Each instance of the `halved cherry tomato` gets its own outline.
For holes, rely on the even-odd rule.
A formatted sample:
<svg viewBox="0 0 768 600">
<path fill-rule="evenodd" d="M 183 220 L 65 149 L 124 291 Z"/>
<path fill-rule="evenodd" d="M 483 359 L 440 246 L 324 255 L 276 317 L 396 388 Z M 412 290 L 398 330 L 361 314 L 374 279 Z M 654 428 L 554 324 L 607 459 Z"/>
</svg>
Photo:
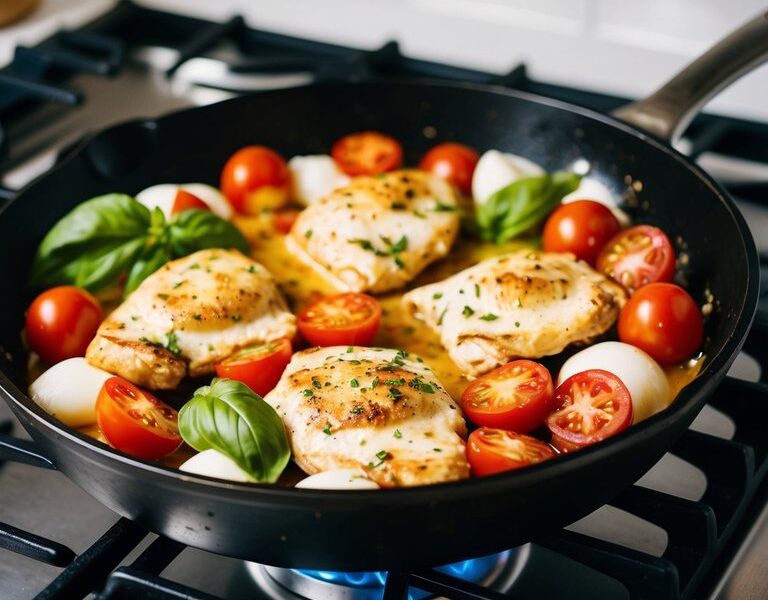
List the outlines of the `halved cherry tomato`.
<svg viewBox="0 0 768 600">
<path fill-rule="evenodd" d="M 175 214 L 182 211 L 190 209 L 195 209 L 210 210 L 209 206 L 197 196 L 179 188 L 176 194 L 171 210 L 171 214 Z"/>
<path fill-rule="evenodd" d="M 399 142 L 390 136 L 374 131 L 366 131 L 348 135 L 340 139 L 333 145 L 331 155 L 343 172 L 350 176 L 365 175 L 373 175 L 393 170 L 401 165 L 403 158 L 403 150 Z"/>
<path fill-rule="evenodd" d="M 579 373 L 567 379 L 555 390 L 554 399 L 557 408 L 547 419 L 546 423 L 553 436 L 552 444 L 564 452 L 584 447 L 606 439 L 624 430 L 630 425 L 632 418 L 632 400 L 629 392 L 621 380 L 610 372 L 598 369 L 593 369 Z"/>
<path fill-rule="evenodd" d="M 688 293 L 677 285 L 666 283 L 656 283 L 647 285 L 636 291 L 621 311 L 618 326 L 620 340 L 643 350 L 658 362 L 665 365 L 677 363 L 693 356 L 701 344 L 703 337 L 703 320 L 698 306 Z"/>
<path fill-rule="evenodd" d="M 594 267 L 599 253 L 605 245 L 621 228 L 619 222 L 610 210 L 602 204 L 589 200 L 578 200 L 570 203 L 560 205 L 549 217 L 544 227 L 542 242 L 544 250 L 548 252 L 571 252 Z"/>
<path fill-rule="evenodd" d="M 322 299 L 300 313 L 297 318 L 298 329 L 304 339 L 315 346 L 356 345 L 369 345 L 373 340 L 378 330 L 381 317 L 381 308 L 377 300 L 365 294 L 350 292 Z"/>
<path fill-rule="evenodd" d="M 273 225 L 276 231 L 282 234 L 288 234 L 301 211 L 294 209 L 281 209 L 273 212 Z"/>
<path fill-rule="evenodd" d="M 112 377 L 106 380 L 99 393 L 96 403 L 97 422 L 101 431 L 111 446 L 133 456 L 153 460 L 166 456 L 176 450 L 182 443 L 177 424 L 178 412 L 148 392 L 142 390 L 130 382 L 120 377 Z"/>
<path fill-rule="evenodd" d="M 72 286 L 58 286 L 45 291 L 34 299 L 27 311 L 25 328 L 27 343 L 46 363 L 53 364 L 72 357 L 84 356 L 88 345 L 94 337 L 103 318 L 102 310 L 97 300 L 85 290 Z"/>
<path fill-rule="evenodd" d="M 219 377 L 233 379 L 243 382 L 259 395 L 264 396 L 276 386 L 285 368 L 291 359 L 292 351 L 291 343 L 287 338 L 272 342 L 249 347 L 237 352 L 216 365 L 216 372 Z"/>
<path fill-rule="evenodd" d="M 473 149 L 460 143 L 442 143 L 429 150 L 422 159 L 419 168 L 433 173 L 451 182 L 464 194 L 471 194 L 472 177 L 480 155 Z"/>
<path fill-rule="evenodd" d="M 542 365 L 529 360 L 517 360 L 502 366 L 478 378 L 467 387 L 462 395 L 461 401 L 464 412 L 471 421 L 482 426 L 506 429 L 521 433 L 526 433 L 541 425 L 552 410 L 553 384 L 548 370 Z"/>
<path fill-rule="evenodd" d="M 247 146 L 234 153 L 227 161 L 222 171 L 220 188 L 237 212 L 252 215 L 257 214 L 263 209 L 274 209 L 283 206 L 288 199 L 290 187 L 290 176 L 286 161 L 278 153 L 264 146 Z"/>
<path fill-rule="evenodd" d="M 467 458 L 473 474 L 477 476 L 485 476 L 516 469 L 544 461 L 553 458 L 557 453 L 551 446 L 535 438 L 513 432 L 500 429 L 481 427 L 469 435 L 466 447 Z"/>
<path fill-rule="evenodd" d="M 675 269 L 675 254 L 671 243 L 665 233 L 659 228 L 647 225 L 639 225 L 620 232 L 607 243 L 597 258 L 597 270 L 606 274 L 623 285 L 631 292 L 649 283 L 670 281 L 674 277 Z"/>
</svg>

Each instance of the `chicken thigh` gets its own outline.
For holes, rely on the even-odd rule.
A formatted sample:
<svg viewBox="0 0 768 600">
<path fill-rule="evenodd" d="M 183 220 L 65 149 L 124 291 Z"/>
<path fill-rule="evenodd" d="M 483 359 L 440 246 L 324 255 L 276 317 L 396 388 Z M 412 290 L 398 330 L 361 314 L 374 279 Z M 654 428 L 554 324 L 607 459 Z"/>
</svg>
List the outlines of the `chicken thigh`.
<svg viewBox="0 0 768 600">
<path fill-rule="evenodd" d="M 419 170 L 401 170 L 374 177 L 357 177 L 348 185 L 338 189 L 312 204 L 299 215 L 287 239 L 288 249 L 316 270 L 340 290 L 384 292 L 404 286 L 428 265 L 448 253 L 460 228 L 456 195 L 450 184 L 439 177 Z"/>
<path fill-rule="evenodd" d="M 588 341 L 609 329 L 615 321 L 628 296 L 623 288 L 571 254 L 549 253 L 525 250 L 488 259 L 445 280 L 415 289 L 405 295 L 403 301 L 412 313 L 440 335 L 441 341 L 454 362 L 467 374 L 479 375 L 516 358 L 535 358 L 556 354 L 572 343 Z"/>
<path fill-rule="evenodd" d="M 327 347 L 307 350 L 294 355 L 277 386 L 264 398 L 283 419 L 290 439 L 294 459 L 307 474 L 342 468 L 363 468 L 369 478 L 386 487 L 421 485 L 465 478 L 470 475 L 462 436 L 466 435 L 466 426 L 460 410 L 430 369 L 419 358 L 397 350 L 361 347 Z"/>
<path fill-rule="evenodd" d="M 209 249 L 170 262 L 145 279 L 141 284 L 101 325 L 96 336 L 87 349 L 86 359 L 90 364 L 121 376 L 139 385 L 152 389 L 173 389 L 186 374 L 197 376 L 212 373 L 216 363 L 242 347 L 294 336 L 296 319 L 289 310 L 271 275 L 263 266 L 235 250 Z"/>
</svg>

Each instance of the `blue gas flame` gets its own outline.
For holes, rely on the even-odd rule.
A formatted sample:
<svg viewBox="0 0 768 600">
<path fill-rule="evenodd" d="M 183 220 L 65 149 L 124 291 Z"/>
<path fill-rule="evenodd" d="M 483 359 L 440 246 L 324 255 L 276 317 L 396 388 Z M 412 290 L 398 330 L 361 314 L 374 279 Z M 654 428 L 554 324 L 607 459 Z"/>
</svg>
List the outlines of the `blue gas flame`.
<svg viewBox="0 0 768 600">
<path fill-rule="evenodd" d="M 369 588 L 366 596 L 372 599 L 381 597 L 386 580 L 387 575 L 386 571 L 360 572 L 345 572 L 314 570 L 298 570 L 298 572 L 310 577 L 331 583 L 358 588 Z M 466 581 L 479 582 L 485 578 L 499 563 L 509 557 L 510 551 L 479 558 L 466 560 L 435 568 L 436 570 Z M 427 597 L 428 593 L 412 588 L 409 593 L 409 600 L 420 600 Z"/>
</svg>

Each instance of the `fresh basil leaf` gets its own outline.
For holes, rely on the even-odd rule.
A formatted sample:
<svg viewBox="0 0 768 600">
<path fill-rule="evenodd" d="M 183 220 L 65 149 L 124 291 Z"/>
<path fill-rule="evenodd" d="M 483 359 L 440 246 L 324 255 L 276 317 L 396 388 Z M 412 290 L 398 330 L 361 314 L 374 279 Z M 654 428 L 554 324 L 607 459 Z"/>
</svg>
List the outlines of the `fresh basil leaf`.
<svg viewBox="0 0 768 600">
<path fill-rule="evenodd" d="M 136 289 L 143 280 L 172 259 L 171 250 L 169 245 L 163 241 L 158 241 L 145 247 L 134 263 L 127 277 L 122 297 L 126 297 Z"/>
<path fill-rule="evenodd" d="M 290 459 L 290 450 L 284 426 L 281 419 L 271 406 L 244 384 L 236 380 L 214 378 L 211 385 L 197 389 L 192 398 L 180 410 L 178 420 L 181 435 L 188 444 L 199 451 L 214 449 L 228 456 L 241 468 L 258 481 L 272 483 L 277 480 Z"/>
<path fill-rule="evenodd" d="M 537 225 L 554 209 L 564 196 L 578 188 L 581 177 L 571 172 L 558 171 L 551 174 L 519 179 L 494 193 L 487 201 L 478 208 L 476 215 L 476 224 L 480 235 L 483 239 L 500 243 L 508 241 Z"/>
<path fill-rule="evenodd" d="M 51 229 L 40 245 L 33 262 L 30 277 L 31 286 L 48 287 L 61 284 L 72 284 L 94 291 L 101 289 L 116 281 L 120 274 L 128 271 L 145 244 L 150 220 L 149 210 L 130 196 L 119 194 L 111 194 L 90 199 L 74 208 Z"/>
<path fill-rule="evenodd" d="M 190 209 L 178 213 L 171 221 L 169 227 L 169 239 L 174 256 L 184 256 L 203 249 L 212 248 L 235 248 L 246 254 L 250 252 L 249 245 L 238 229 L 232 224 L 209 211 L 197 209 Z"/>
</svg>

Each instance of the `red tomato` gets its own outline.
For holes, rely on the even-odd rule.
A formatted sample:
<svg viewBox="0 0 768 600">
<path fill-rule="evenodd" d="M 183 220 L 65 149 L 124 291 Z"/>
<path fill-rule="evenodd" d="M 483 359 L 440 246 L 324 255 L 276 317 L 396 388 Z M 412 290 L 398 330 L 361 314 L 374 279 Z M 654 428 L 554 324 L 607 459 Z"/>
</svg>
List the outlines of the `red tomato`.
<svg viewBox="0 0 768 600">
<path fill-rule="evenodd" d="M 473 474 L 477 476 L 485 476 L 516 469 L 544 461 L 556 456 L 556 451 L 549 445 L 535 438 L 506 430 L 482 427 L 469 434 L 466 448 L 467 458 Z"/>
<path fill-rule="evenodd" d="M 142 390 L 130 382 L 120 377 L 112 377 L 106 380 L 99 393 L 96 403 L 97 422 L 102 433 L 112 447 L 136 457 L 153 460 L 161 458 L 175 451 L 182 443 L 177 424 L 178 412 L 149 393 Z"/>
<path fill-rule="evenodd" d="M 677 285 L 666 283 L 653 283 L 638 289 L 621 311 L 618 326 L 620 340 L 640 348 L 660 363 L 666 365 L 677 363 L 693 356 L 700 346 L 703 338 L 703 320 L 698 306 L 688 293 Z"/>
<path fill-rule="evenodd" d="M 233 379 L 243 382 L 259 395 L 264 396 L 276 386 L 284 370 L 291 358 L 292 352 L 291 342 L 285 338 L 277 341 L 249 347 L 237 352 L 216 365 L 216 372 L 219 377 Z"/>
<path fill-rule="evenodd" d="M 290 176 L 286 162 L 281 156 L 269 148 L 261 146 L 248 146 L 237 151 L 229 159 L 222 170 L 220 188 L 237 212 L 252 215 L 257 214 L 263 209 L 272 209 L 282 207 L 288 199 L 290 187 Z"/>
<path fill-rule="evenodd" d="M 433 173 L 451 182 L 463 193 L 469 195 L 471 191 L 472 176 L 480 156 L 473 148 L 457 143 L 442 143 L 429 150 L 422 159 L 419 168 Z"/>
<path fill-rule="evenodd" d="M 292 229 L 293 225 L 301 211 L 294 209 L 281 209 L 283 210 L 278 210 L 273 213 L 273 225 L 276 231 L 282 234 L 287 234 Z"/>
<path fill-rule="evenodd" d="M 506 429 L 521 433 L 526 433 L 541 425 L 552 409 L 553 384 L 548 370 L 542 365 L 529 360 L 517 360 L 502 366 L 478 378 L 467 387 L 462 395 L 461 401 L 464 412 L 471 421 L 482 426 Z"/>
<path fill-rule="evenodd" d="M 546 223 L 543 232 L 543 249 L 548 252 L 570 252 L 594 266 L 600 251 L 605 245 L 621 228 L 617 219 L 607 207 L 597 202 L 589 200 L 579 200 L 561 205 L 551 214 Z"/>
<path fill-rule="evenodd" d="M 170 214 L 175 214 L 190 209 L 195 209 L 210 210 L 209 206 L 197 196 L 179 188 L 175 197 Z"/>
<path fill-rule="evenodd" d="M 378 330 L 381 317 L 381 308 L 377 300 L 370 296 L 359 293 L 344 293 L 339 295 L 324 298 L 303 311 L 297 317 L 298 328 L 303 338 L 313 345 L 320 346 L 349 345 L 369 345 L 373 340 Z"/>
<path fill-rule="evenodd" d="M 48 290 L 37 296 L 28 309 L 26 316 L 26 338 L 29 345 L 45 362 L 53 364 L 69 358 L 85 355 L 86 348 L 94 337 L 103 318 L 102 310 L 97 300 L 85 290 L 72 286 L 60 286 Z"/>
<path fill-rule="evenodd" d="M 666 235 L 661 229 L 647 225 L 639 225 L 620 232 L 607 243 L 597 258 L 597 269 L 623 285 L 631 292 L 647 284 L 662 281 L 671 281 L 675 272 L 675 254 L 671 243 Z"/>
<path fill-rule="evenodd" d="M 401 165 L 403 158 L 403 152 L 402 147 L 398 141 L 391 137 L 375 131 L 367 131 L 348 135 L 337 141 L 332 148 L 332 156 L 342 171 L 351 176 L 364 175 L 373 175 L 393 170 Z"/>
<path fill-rule="evenodd" d="M 597 368 L 579 373 L 565 380 L 555 391 L 554 398 L 556 409 L 547 419 L 546 423 L 553 436 L 552 441 L 554 446 L 564 451 L 581 448 L 608 438 L 624 430 L 630 425 L 632 418 L 632 400 L 629 392 L 621 380 L 611 373 Z"/>
</svg>

